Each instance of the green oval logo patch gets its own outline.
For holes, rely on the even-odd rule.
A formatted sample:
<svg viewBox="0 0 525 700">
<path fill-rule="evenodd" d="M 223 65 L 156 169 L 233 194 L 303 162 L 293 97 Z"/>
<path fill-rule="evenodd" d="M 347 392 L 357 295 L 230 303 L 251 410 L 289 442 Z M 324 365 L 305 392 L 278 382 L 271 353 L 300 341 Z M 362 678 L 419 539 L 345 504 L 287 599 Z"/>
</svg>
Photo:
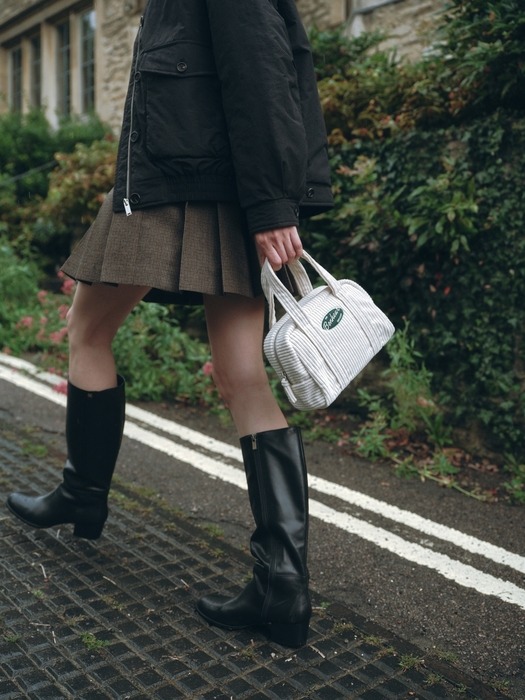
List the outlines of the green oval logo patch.
<svg viewBox="0 0 525 700">
<path fill-rule="evenodd" d="M 330 330 L 337 326 L 341 321 L 343 317 L 344 313 L 342 308 L 334 308 L 326 314 L 322 322 L 322 326 L 323 330 Z"/>
</svg>

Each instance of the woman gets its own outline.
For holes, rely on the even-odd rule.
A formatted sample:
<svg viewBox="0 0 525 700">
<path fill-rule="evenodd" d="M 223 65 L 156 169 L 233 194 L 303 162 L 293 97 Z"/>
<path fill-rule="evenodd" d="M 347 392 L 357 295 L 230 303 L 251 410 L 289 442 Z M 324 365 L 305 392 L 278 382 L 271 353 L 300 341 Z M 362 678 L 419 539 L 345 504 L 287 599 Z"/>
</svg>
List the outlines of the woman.
<svg viewBox="0 0 525 700">
<path fill-rule="evenodd" d="M 98 539 L 107 517 L 107 496 L 121 441 L 124 422 L 124 381 L 118 376 L 110 346 L 118 328 L 140 300 L 204 302 L 215 382 L 231 413 L 240 438 L 255 526 L 250 542 L 255 561 L 252 582 L 233 600 L 213 595 L 198 601 L 197 610 L 208 622 L 231 629 L 266 624 L 274 641 L 289 646 L 301 646 L 306 640 L 311 611 L 306 560 L 308 519 L 306 467 L 299 430 L 290 428 L 270 390 L 262 355 L 264 304 L 259 282 L 260 264 L 267 257 L 275 270 L 297 259 L 302 253 L 297 220 L 331 207 L 325 130 L 318 99 L 310 49 L 293 0 L 149 0 L 136 40 L 118 153 L 115 185 L 92 226 L 62 269 L 79 282 L 68 318 L 70 357 L 66 434 L 68 454 L 61 485 L 43 497 L 10 494 L 7 505 L 16 516 L 35 528 L 73 522 L 76 536 Z"/>
</svg>

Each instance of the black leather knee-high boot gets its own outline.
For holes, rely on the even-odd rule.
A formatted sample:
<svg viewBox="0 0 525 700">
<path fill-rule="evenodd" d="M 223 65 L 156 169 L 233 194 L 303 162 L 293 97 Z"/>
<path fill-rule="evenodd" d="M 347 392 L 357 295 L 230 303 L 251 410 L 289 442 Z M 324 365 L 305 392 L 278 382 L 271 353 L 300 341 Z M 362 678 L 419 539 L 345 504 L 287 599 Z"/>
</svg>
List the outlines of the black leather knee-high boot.
<svg viewBox="0 0 525 700">
<path fill-rule="evenodd" d="M 237 629 L 267 624 L 270 638 L 283 646 L 298 647 L 306 643 L 311 612 L 311 605 L 308 590 L 307 554 L 308 532 L 308 499 L 306 466 L 300 431 L 294 427 L 263 432 L 240 438 L 247 479 L 250 503 L 256 526 L 250 542 L 250 549 L 256 561 L 253 570 L 253 579 L 236 598 L 211 595 L 198 601 L 197 610 L 209 623 L 231 629 Z"/>
<path fill-rule="evenodd" d="M 125 416 L 125 388 L 123 379 L 118 377 L 118 387 L 96 392 L 80 390 L 69 382 L 66 417 L 66 437 L 68 456 L 63 471 L 63 481 L 55 490 L 43 496 L 33 497 L 14 492 L 7 498 L 7 505 L 11 512 L 28 525 L 37 528 L 46 528 L 61 524 L 74 524 L 74 535 L 89 539 L 99 539 L 108 514 L 107 499 L 114 470 L 122 439 Z"/>
</svg>

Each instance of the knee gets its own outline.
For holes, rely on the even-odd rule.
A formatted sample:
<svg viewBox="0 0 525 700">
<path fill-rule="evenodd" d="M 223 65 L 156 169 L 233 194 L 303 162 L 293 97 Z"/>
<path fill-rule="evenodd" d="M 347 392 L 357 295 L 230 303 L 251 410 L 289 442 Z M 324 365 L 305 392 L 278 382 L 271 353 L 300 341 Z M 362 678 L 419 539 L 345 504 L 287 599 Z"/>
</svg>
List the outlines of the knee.
<svg viewBox="0 0 525 700">
<path fill-rule="evenodd" d="M 79 349 L 85 344 L 84 339 L 84 334 L 82 330 L 82 326 L 75 312 L 72 307 L 69 311 L 66 318 L 68 334 L 69 350 L 73 352 Z"/>
<path fill-rule="evenodd" d="M 244 395 L 248 392 L 252 392 L 256 395 L 262 390 L 268 387 L 268 378 L 263 363 L 259 366 L 255 365 L 251 366 L 218 365 L 214 362 L 212 375 L 215 385 L 223 401 L 228 405 L 235 401 L 236 397 Z"/>
<path fill-rule="evenodd" d="M 76 310 L 74 304 L 69 310 L 66 317 L 69 345 L 72 351 L 79 350 L 83 348 L 111 345 L 111 339 L 105 331 L 102 325 L 92 323 Z"/>
<path fill-rule="evenodd" d="M 66 318 L 66 323 L 67 327 L 69 344 L 70 346 L 75 345 L 78 337 L 77 330 L 76 314 L 74 310 L 73 306 L 71 306 L 67 313 Z"/>
</svg>

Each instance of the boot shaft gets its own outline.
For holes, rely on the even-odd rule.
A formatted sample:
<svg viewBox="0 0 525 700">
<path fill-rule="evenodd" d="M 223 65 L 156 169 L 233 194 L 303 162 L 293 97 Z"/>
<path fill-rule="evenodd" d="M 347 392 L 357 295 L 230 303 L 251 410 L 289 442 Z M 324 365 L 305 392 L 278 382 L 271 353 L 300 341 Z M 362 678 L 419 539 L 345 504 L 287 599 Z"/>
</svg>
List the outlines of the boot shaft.
<svg viewBox="0 0 525 700">
<path fill-rule="evenodd" d="M 248 485 L 249 496 L 256 527 L 251 539 L 250 548 L 256 560 L 253 570 L 253 579 L 237 597 L 229 598 L 221 595 L 205 597 L 198 602 L 197 610 L 208 622 L 224 627 L 238 629 L 258 625 L 268 625 L 270 638 L 283 646 L 298 647 L 306 643 L 312 608 L 308 588 L 307 555 L 308 525 L 308 503 L 306 466 L 300 431 L 294 428 L 285 428 L 242 437 L 241 443 Z"/>
<path fill-rule="evenodd" d="M 263 432 L 240 438 L 248 484 L 249 496 L 256 527 L 251 539 L 251 550 L 260 567 L 268 570 L 272 576 L 287 576 L 307 578 L 308 514 L 308 492 L 306 464 L 300 429 L 294 427 Z"/>
<path fill-rule="evenodd" d="M 99 392 L 86 392 L 69 383 L 66 419 L 66 431 L 68 458 L 63 470 L 63 481 L 55 490 L 43 496 L 28 496 L 18 493 L 10 494 L 7 501 L 8 508 L 19 518 L 32 527 L 45 528 L 68 523 L 75 524 L 74 535 L 96 540 L 101 533 L 108 514 L 107 498 L 123 434 L 125 407 L 124 380 L 118 377 L 117 387 Z"/>
<path fill-rule="evenodd" d="M 66 436 L 68 459 L 64 473 L 65 479 L 73 474 L 86 485 L 105 489 L 109 487 L 122 440 L 125 417 L 125 382 L 119 375 L 116 387 L 96 392 L 82 390 L 69 383 L 66 416 Z"/>
</svg>

